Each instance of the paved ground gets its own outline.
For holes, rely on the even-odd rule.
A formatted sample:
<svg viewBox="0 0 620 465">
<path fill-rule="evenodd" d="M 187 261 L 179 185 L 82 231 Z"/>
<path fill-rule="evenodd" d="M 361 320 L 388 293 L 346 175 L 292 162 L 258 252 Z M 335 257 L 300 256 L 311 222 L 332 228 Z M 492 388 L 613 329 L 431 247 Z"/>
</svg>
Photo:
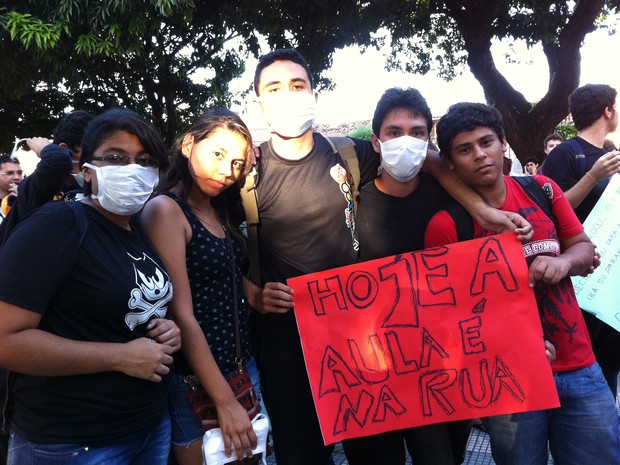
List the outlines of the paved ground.
<svg viewBox="0 0 620 465">
<path fill-rule="evenodd" d="M 464 465 L 495 465 L 491 455 L 489 439 L 487 434 L 479 428 L 473 428 L 468 443 Z M 338 444 L 335 449 L 333 456 L 334 465 L 349 465 L 340 445 Z M 620 416 L 620 384 L 616 402 L 616 406 Z M 272 454 L 267 461 L 268 465 L 277 465 L 275 459 Z M 554 465 L 553 459 L 549 457 L 548 465 Z M 413 464 L 408 457 L 407 465 Z"/>
<path fill-rule="evenodd" d="M 488 439 L 488 435 L 484 432 L 477 428 L 473 428 L 473 429 L 468 442 L 466 456 L 464 465 L 494 465 L 494 462 L 491 457 L 490 446 Z M 347 465 L 348 463 L 344 454 L 341 448 L 337 446 L 334 452 L 333 457 L 334 465 Z M 277 465 L 275 460 L 272 455 L 267 461 L 268 465 Z M 411 459 L 407 459 L 407 464 L 412 464 Z M 550 457 L 549 465 L 553 465 L 553 461 Z"/>
</svg>

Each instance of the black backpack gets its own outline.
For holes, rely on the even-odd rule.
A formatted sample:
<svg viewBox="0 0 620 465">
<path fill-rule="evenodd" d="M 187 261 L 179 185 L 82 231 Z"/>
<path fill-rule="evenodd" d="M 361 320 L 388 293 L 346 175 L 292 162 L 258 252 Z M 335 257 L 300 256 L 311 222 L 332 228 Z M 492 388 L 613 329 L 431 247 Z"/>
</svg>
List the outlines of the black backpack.
<svg viewBox="0 0 620 465">
<path fill-rule="evenodd" d="M 556 224 L 556 221 L 552 211 L 551 201 L 549 196 L 536 180 L 531 176 L 516 176 L 512 178 L 522 187 L 524 191 L 549 218 Z M 474 239 L 474 225 L 472 216 L 458 203 L 451 198 L 445 209 L 450 215 L 454 221 L 456 226 L 458 241 L 464 241 Z"/>
</svg>

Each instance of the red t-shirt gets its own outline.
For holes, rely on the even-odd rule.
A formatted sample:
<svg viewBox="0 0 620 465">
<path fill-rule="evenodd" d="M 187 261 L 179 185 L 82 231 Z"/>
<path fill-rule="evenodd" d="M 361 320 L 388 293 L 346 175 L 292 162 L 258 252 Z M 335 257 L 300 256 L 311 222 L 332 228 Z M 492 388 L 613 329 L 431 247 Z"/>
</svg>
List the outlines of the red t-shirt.
<svg viewBox="0 0 620 465">
<path fill-rule="evenodd" d="M 552 366 L 553 371 L 565 371 L 583 368 L 592 364 L 595 360 L 585 322 L 575 296 L 571 280 L 568 276 L 554 287 L 541 282 L 536 283 L 534 290 L 545 338 L 553 343 L 557 350 L 557 357 Z M 525 192 L 517 182 L 509 177 L 505 177 L 507 191 L 505 202 L 499 209 L 518 213 L 531 223 L 534 229 L 533 239 L 522 245 L 528 266 L 537 255 L 558 256 L 560 252 L 560 241 L 580 234 L 584 229 L 562 191 L 555 182 L 544 176 L 536 175 L 535 179 L 547 192 L 551 191 L 552 212 L 557 222 L 557 227 Z M 427 227 L 425 235 L 425 247 L 434 247 L 457 242 L 457 231 L 453 218 L 445 211 L 440 211 L 432 218 Z M 485 237 L 496 233 L 483 228 L 474 220 L 474 238 Z"/>
</svg>

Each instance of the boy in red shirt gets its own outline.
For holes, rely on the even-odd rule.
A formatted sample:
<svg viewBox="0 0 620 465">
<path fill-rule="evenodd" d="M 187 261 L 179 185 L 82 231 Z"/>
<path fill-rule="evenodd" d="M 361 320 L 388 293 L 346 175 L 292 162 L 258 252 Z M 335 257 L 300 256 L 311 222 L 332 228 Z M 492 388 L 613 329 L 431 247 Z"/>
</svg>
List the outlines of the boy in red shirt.
<svg viewBox="0 0 620 465">
<path fill-rule="evenodd" d="M 548 443 L 556 465 L 620 464 L 620 443 L 618 435 L 618 419 L 613 398 L 593 354 L 587 330 L 572 287 L 570 276 L 587 272 L 591 265 L 594 249 L 560 188 L 549 178 L 536 175 L 535 179 L 549 197 L 554 219 L 549 218 L 515 180 L 502 174 L 503 154 L 507 147 L 500 113 L 493 108 L 479 103 L 459 103 L 451 107 L 437 125 L 438 143 L 441 155 L 446 158 L 449 165 L 464 182 L 474 188 L 490 206 L 503 210 L 518 212 L 532 224 L 535 236 L 522 246 L 529 266 L 530 284 L 534 290 L 545 338 L 553 343 L 557 350 L 557 358 L 552 364 L 561 405 L 555 409 L 494 416 L 481 419 L 491 438 L 493 459 L 499 465 L 546 464 L 548 460 Z M 449 213 L 441 211 L 431 219 L 425 234 L 425 247 L 433 247 L 457 241 L 457 227 Z M 474 221 L 474 236 L 478 238 L 495 234 L 484 229 Z"/>
</svg>

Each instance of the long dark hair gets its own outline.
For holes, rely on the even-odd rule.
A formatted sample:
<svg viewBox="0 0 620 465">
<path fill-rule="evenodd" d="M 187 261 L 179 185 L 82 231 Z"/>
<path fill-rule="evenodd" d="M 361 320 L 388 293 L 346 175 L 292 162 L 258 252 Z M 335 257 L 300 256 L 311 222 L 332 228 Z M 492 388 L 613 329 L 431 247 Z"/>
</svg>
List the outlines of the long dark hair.
<svg viewBox="0 0 620 465">
<path fill-rule="evenodd" d="M 239 231 L 239 226 L 245 218 L 240 195 L 240 188 L 245 178 L 252 168 L 254 156 L 251 133 L 245 124 L 237 114 L 225 108 L 213 108 L 204 114 L 181 136 L 175 142 L 169 168 L 163 174 L 159 184 L 155 190 L 155 194 L 169 191 L 178 185 L 182 186 L 180 196 L 186 202 L 194 182 L 189 169 L 189 159 L 182 154 L 182 145 L 187 136 L 192 136 L 195 144 L 207 138 L 215 131 L 221 129 L 232 131 L 240 135 L 247 143 L 244 168 L 237 182 L 225 190 L 219 195 L 211 199 L 212 205 L 225 226 L 233 235 L 244 243 L 243 237 Z"/>
</svg>

